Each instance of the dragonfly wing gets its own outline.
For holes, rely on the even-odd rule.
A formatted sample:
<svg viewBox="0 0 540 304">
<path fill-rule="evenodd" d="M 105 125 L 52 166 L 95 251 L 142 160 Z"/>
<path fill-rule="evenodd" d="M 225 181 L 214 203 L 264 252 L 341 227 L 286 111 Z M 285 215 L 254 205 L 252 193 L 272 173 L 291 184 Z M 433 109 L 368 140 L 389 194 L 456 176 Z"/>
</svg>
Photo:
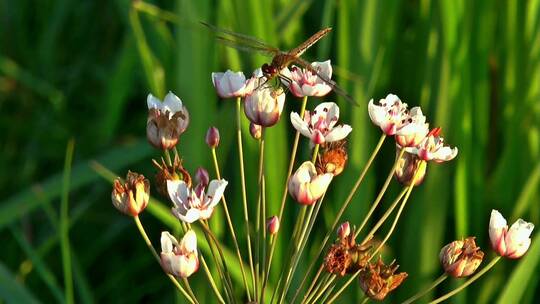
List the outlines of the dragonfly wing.
<svg viewBox="0 0 540 304">
<path fill-rule="evenodd" d="M 236 49 L 240 51 L 251 52 L 256 52 L 269 56 L 273 56 L 279 52 L 279 50 L 265 48 L 247 44 L 240 43 L 237 41 L 226 38 L 225 37 L 217 36 L 216 39 L 217 41 L 226 46 L 229 47 Z"/>
<path fill-rule="evenodd" d="M 300 58 L 297 58 L 293 61 L 313 73 L 331 87 L 333 91 L 337 94 L 341 95 L 343 97 L 349 102 L 356 106 L 360 105 L 358 103 L 353 97 L 340 87 L 338 86 L 336 82 L 320 74 L 317 69 L 316 69 L 308 62 L 307 61 Z"/>
<path fill-rule="evenodd" d="M 211 30 L 220 35 L 220 37 L 224 38 L 228 40 L 233 41 L 239 44 L 250 45 L 255 47 L 268 49 L 272 49 L 277 51 L 278 49 L 254 37 L 244 34 L 221 28 L 201 21 L 201 24 L 207 27 Z"/>
</svg>

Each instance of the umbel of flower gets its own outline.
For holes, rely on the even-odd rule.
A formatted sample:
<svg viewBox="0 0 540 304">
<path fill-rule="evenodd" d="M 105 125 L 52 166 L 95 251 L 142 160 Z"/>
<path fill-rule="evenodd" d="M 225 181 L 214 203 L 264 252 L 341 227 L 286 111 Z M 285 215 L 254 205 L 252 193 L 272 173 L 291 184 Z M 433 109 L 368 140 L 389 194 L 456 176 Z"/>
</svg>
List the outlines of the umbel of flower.
<svg viewBox="0 0 540 304">
<path fill-rule="evenodd" d="M 382 301 L 388 294 L 399 286 L 405 279 L 408 275 L 404 272 L 396 274 L 395 273 L 399 266 L 394 261 L 388 265 L 385 265 L 379 257 L 378 263 L 370 264 L 361 270 L 359 276 L 360 285 L 365 294 L 369 297 L 374 300 Z"/>
<path fill-rule="evenodd" d="M 285 100 L 285 93 L 281 87 L 275 88 L 264 85 L 256 89 L 251 94 L 246 97 L 244 107 L 244 111 L 249 120 L 254 124 L 259 125 L 262 127 L 270 127 L 274 125 L 278 122 L 282 112 Z"/>
<path fill-rule="evenodd" d="M 300 68 L 296 66 L 292 66 L 291 69 L 286 68 L 280 72 L 288 79 L 290 79 L 290 83 L 287 84 L 292 94 L 297 97 L 314 96 L 320 97 L 324 96 L 330 92 L 332 88 L 328 83 L 320 78 L 322 77 L 326 80 L 330 80 L 332 75 L 332 68 L 330 60 L 322 62 L 314 62 L 311 64 L 311 68 Z"/>
<path fill-rule="evenodd" d="M 466 277 L 474 273 L 481 263 L 484 256 L 484 253 L 476 246 L 474 237 L 469 237 L 463 240 L 458 240 L 444 246 L 441 250 L 439 256 L 440 261 L 446 273 L 457 278 Z"/>
<path fill-rule="evenodd" d="M 497 210 L 492 210 L 489 225 L 489 234 L 492 248 L 495 250 L 498 255 L 512 259 L 516 259 L 522 257 L 527 251 L 530 246 L 531 242 L 530 236 L 534 228 L 532 223 L 519 219 L 508 229 L 507 221 L 505 219 Z"/>
<path fill-rule="evenodd" d="M 414 177 L 415 179 L 414 187 L 420 185 L 423 181 L 426 174 L 427 168 L 427 163 L 418 158 L 417 154 L 413 154 L 406 152 L 404 152 L 400 159 L 396 159 L 397 165 L 394 174 L 395 178 L 403 185 L 408 186 L 412 185 L 411 184 Z M 402 149 L 399 145 L 396 145 L 396 158 L 399 157 L 400 153 Z"/>
<path fill-rule="evenodd" d="M 415 107 L 410 110 L 409 115 L 404 124 L 396 131 L 395 138 L 397 143 L 402 147 L 409 147 L 416 146 L 425 138 L 429 131 L 429 124 L 425 122 L 426 118 L 421 111 L 420 107 Z"/>
<path fill-rule="evenodd" d="M 369 102 L 368 107 L 368 111 L 370 118 L 375 125 L 379 126 L 384 133 L 390 136 L 395 135 L 398 130 L 408 123 L 410 118 L 406 103 L 402 103 L 398 96 L 392 94 L 388 94 L 385 99 L 381 99 L 378 104 L 375 104 L 372 98 Z"/>
<path fill-rule="evenodd" d="M 318 174 L 312 162 L 306 161 L 300 166 L 294 174 L 290 177 L 288 187 L 290 195 L 299 203 L 305 205 L 311 205 L 325 193 L 333 177 L 333 175 L 329 173 L 322 174 Z"/>
<path fill-rule="evenodd" d="M 170 149 L 176 145 L 180 136 L 186 129 L 189 124 L 189 114 L 186 108 L 178 97 L 170 91 L 166 96 L 163 102 L 162 102 L 151 94 L 148 95 L 147 100 L 147 104 L 149 111 L 147 122 L 147 138 L 150 144 L 159 149 L 166 150 Z"/>
<path fill-rule="evenodd" d="M 439 163 L 451 160 L 457 156 L 458 151 L 457 147 L 452 148 L 444 145 L 444 139 L 440 136 L 441 130 L 440 128 L 433 128 L 428 134 L 417 146 L 413 147 L 408 147 L 404 149 L 408 152 L 417 155 L 421 159 L 426 161 L 430 161 L 432 160 Z"/>
<path fill-rule="evenodd" d="M 228 70 L 224 73 L 220 72 L 216 72 L 212 73 L 212 78 L 213 84 L 218 94 L 221 98 L 244 97 L 252 92 L 256 86 L 257 83 L 255 78 L 251 78 L 247 80 L 242 72 L 235 72 Z"/>
<path fill-rule="evenodd" d="M 219 202 L 222 197 L 228 182 L 223 179 L 219 180 L 213 180 L 209 183 L 207 192 L 205 192 L 206 185 L 202 184 L 198 184 L 194 189 L 190 188 L 184 181 L 168 181 L 167 185 L 169 196 L 174 205 L 172 209 L 173 214 L 179 219 L 188 223 L 192 223 L 200 219 L 206 219 L 210 218 L 213 212 L 214 208 Z"/>
<path fill-rule="evenodd" d="M 182 166 L 182 161 L 176 153 L 172 166 L 168 165 L 162 157 L 161 160 L 161 164 L 154 160 L 152 160 L 154 165 L 158 170 L 155 176 L 156 188 L 159 193 L 164 196 L 168 198 L 167 181 L 172 180 L 181 180 L 185 182 L 188 186 L 191 186 L 191 177 L 188 171 Z"/>
<path fill-rule="evenodd" d="M 111 195 L 112 203 L 118 210 L 127 215 L 136 216 L 145 209 L 148 204 L 149 199 L 150 185 L 149 181 L 142 175 L 134 172 L 128 171 L 125 182 L 123 184 L 119 177 L 114 181 Z"/>
<path fill-rule="evenodd" d="M 197 238 L 195 232 L 192 230 L 188 230 L 180 242 L 178 242 L 175 237 L 168 232 L 164 231 L 161 235 L 161 251 L 160 258 L 162 267 L 166 273 L 183 278 L 187 278 L 198 270 L 199 266 L 199 262 L 197 248 Z"/>
<path fill-rule="evenodd" d="M 336 125 L 339 118 L 339 107 L 334 102 L 326 102 L 318 105 L 313 112 L 306 111 L 303 120 L 297 112 L 291 112 L 290 117 L 292 123 L 295 129 L 305 136 L 309 138 L 313 144 L 323 144 L 327 142 L 332 142 L 344 139 L 353 129 L 348 125 Z"/>
</svg>

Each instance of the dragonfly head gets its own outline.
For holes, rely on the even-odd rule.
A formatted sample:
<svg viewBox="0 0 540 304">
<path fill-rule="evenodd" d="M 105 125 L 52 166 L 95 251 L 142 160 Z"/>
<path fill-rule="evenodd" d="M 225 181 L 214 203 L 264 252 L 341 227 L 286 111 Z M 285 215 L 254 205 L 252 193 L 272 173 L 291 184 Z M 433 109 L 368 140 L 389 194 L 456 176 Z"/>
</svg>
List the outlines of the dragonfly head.
<svg viewBox="0 0 540 304">
<path fill-rule="evenodd" d="M 262 65 L 261 69 L 265 77 L 266 77 L 269 79 L 274 77 L 278 72 L 277 68 L 274 66 L 266 63 Z"/>
</svg>

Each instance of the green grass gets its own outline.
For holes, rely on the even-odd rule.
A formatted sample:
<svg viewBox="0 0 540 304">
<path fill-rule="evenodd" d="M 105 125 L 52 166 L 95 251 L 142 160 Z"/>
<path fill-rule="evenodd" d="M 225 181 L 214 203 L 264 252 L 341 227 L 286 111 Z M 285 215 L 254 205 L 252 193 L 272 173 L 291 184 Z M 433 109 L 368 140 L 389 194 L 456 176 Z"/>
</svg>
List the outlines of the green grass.
<svg viewBox="0 0 540 304">
<path fill-rule="evenodd" d="M 462 1 L 400 0 L 366 1 L 345 0 L 279 1 L 165 1 L 142 3 L 120 0 L 112 1 L 53 1 L 36 4 L 19 1 L 0 1 L 0 194 L 0 237 L 4 242 L 0 256 L 0 300 L 10 303 L 45 302 L 70 302 L 72 291 L 75 303 L 114 302 L 182 302 L 139 238 L 136 227 L 110 205 L 110 183 L 95 171 L 94 160 L 122 177 L 129 168 L 154 179 L 150 159 L 160 155 L 145 142 L 146 96 L 149 92 L 161 98 L 170 90 L 179 95 L 190 111 L 191 123 L 178 148 L 191 173 L 201 166 L 211 169 L 211 155 L 203 140 L 209 125 L 220 128 L 219 162 L 225 177 L 231 182 L 227 192 L 229 207 L 239 235 L 244 235 L 234 121 L 234 101 L 217 99 L 209 73 L 229 68 L 249 74 L 269 58 L 241 53 L 216 44 L 211 34 L 197 22 L 201 20 L 257 37 L 286 50 L 293 47 L 322 27 L 331 26 L 334 32 L 307 52 L 307 60 L 331 60 L 336 66 L 336 81 L 359 101 L 361 107 L 354 107 L 334 95 L 323 99 L 340 103 L 343 120 L 353 126 L 349 148 L 349 165 L 342 176 L 337 177 L 323 207 L 306 253 L 314 251 L 380 136 L 367 117 L 367 101 L 395 93 L 411 106 L 421 105 L 433 126 L 441 126 L 447 142 L 460 148 L 457 159 L 447 164 L 430 164 L 424 184 L 414 191 L 385 253 L 387 259 L 395 258 L 409 277 L 387 303 L 402 301 L 440 276 L 439 248 L 455 239 L 474 235 L 490 259 L 487 226 L 491 209 L 499 209 L 511 222 L 519 217 L 540 224 L 540 1 Z M 539 242 L 537 230 L 529 253 L 522 260 L 501 262 L 487 275 L 454 299 L 452 303 L 534 303 L 539 296 Z M 267 182 L 269 214 L 278 212 L 293 134 L 287 118 L 289 110 L 299 110 L 300 100 L 288 95 L 285 114 L 280 123 L 267 132 Z M 359 224 L 392 165 L 395 147 L 388 141 L 344 217 Z M 156 202 L 140 217 L 155 245 L 163 229 L 179 230 L 162 203 Z M 249 198 L 256 196 L 257 143 L 245 138 Z M 289 200 L 281 233 L 290 233 L 298 207 Z M 356 283 L 341 297 L 341 303 L 359 303 L 363 294 Z M 280 265 L 285 262 L 288 240 L 280 239 L 273 264 Z M 460 280 L 448 280 L 422 301 L 458 286 Z M 226 232 L 226 222 L 217 212 L 211 222 L 220 236 Z M 209 290 L 202 272 L 190 279 L 195 290 Z M 72 138 L 77 142 L 70 171 L 65 147 Z M 381 206 L 387 207 L 399 187 L 393 183 Z M 231 263 L 234 281 L 242 287 L 238 264 Z M 308 145 L 302 140 L 298 159 L 308 159 Z M 201 303 L 212 302 L 211 293 L 201 292 Z M 232 242 L 228 239 L 226 255 L 234 256 Z M 280 269 L 274 266 L 271 283 L 275 281 Z M 308 263 L 300 263 L 297 270 L 304 271 Z M 309 99 L 308 109 L 320 100 Z M 246 249 L 245 240 L 240 238 L 240 248 Z M 296 276 L 291 289 L 302 279 Z"/>
</svg>

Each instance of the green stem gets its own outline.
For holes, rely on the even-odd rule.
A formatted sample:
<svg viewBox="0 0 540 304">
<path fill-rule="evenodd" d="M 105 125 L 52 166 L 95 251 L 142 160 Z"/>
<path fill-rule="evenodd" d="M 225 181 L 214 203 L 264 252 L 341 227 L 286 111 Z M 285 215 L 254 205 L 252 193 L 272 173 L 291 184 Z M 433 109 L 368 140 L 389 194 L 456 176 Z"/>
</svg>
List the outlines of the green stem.
<svg viewBox="0 0 540 304">
<path fill-rule="evenodd" d="M 245 179 L 244 159 L 243 152 L 242 136 L 241 125 L 241 99 L 242 98 L 238 97 L 236 106 L 237 134 L 237 140 L 239 156 L 240 171 L 241 181 L 242 195 L 242 199 L 244 215 L 244 222 L 246 231 L 249 260 L 250 267 L 252 279 L 253 288 L 256 289 L 255 269 L 254 271 L 253 257 L 249 224 L 249 219 L 247 203 L 247 195 Z"/>
<path fill-rule="evenodd" d="M 332 225 L 325 236 L 322 243 L 312 261 L 305 274 L 299 287 L 298 288 L 293 300 L 297 297 L 307 280 L 311 271 L 317 262 L 319 257 L 325 248 L 328 241 L 333 233 L 343 214 L 346 209 L 349 205 L 357 190 L 361 184 L 368 170 L 372 164 L 374 160 L 386 138 L 386 134 L 382 134 L 376 146 L 354 185 L 339 211 L 338 212 Z M 304 295 L 304 300 L 308 294 Z"/>
<path fill-rule="evenodd" d="M 161 266 L 160 258 L 158 254 L 154 248 L 138 216 L 134 216 L 136 217 L 133 217 L 136 225 L 141 235 L 147 246 L 156 260 Z M 192 299 L 191 297 L 180 284 L 176 279 L 175 277 L 169 274 L 166 274 L 169 278 L 177 288 L 186 298 L 189 302 L 193 304 L 198 303 L 195 299 Z"/>
<path fill-rule="evenodd" d="M 264 220 L 262 216 L 265 206 L 263 205 L 264 197 L 265 193 L 263 188 L 264 170 L 264 149 L 265 145 L 264 134 L 264 128 L 262 128 L 261 133 L 261 137 L 259 140 L 259 161 L 258 184 L 259 191 L 258 200 L 257 210 L 256 231 L 256 235 L 257 239 L 256 242 L 257 246 L 255 254 L 256 254 L 255 260 L 256 262 L 256 270 L 254 294 L 254 298 L 256 299 L 258 291 L 262 289 L 260 285 L 259 279 L 260 267 L 262 263 L 260 257 L 261 242 L 265 242 L 262 234 L 265 231 L 264 226 Z"/>
<path fill-rule="evenodd" d="M 401 304 L 408 304 L 412 303 L 423 296 L 429 292 L 449 277 L 446 273 L 444 273 L 436 279 L 433 283 L 429 285 L 429 287 L 420 292 L 417 293 L 406 300 Z"/>
<path fill-rule="evenodd" d="M 247 281 L 247 276 L 246 276 L 242 258 L 234 228 L 228 208 L 228 205 L 224 195 L 222 197 L 223 207 L 225 212 L 227 223 L 232 236 L 235 249 L 236 253 L 239 263 L 241 271 L 243 283 L 248 297 L 248 301 L 251 301 L 251 297 Z M 221 179 L 221 176 L 215 148 L 211 148 L 212 156 L 216 174 L 217 179 Z"/>
<path fill-rule="evenodd" d="M 382 225 L 385 221 L 390 215 L 401 200 L 408 190 L 408 187 L 404 187 L 403 189 L 383 215 L 366 236 L 362 242 L 361 244 L 363 245 L 367 243 L 372 238 L 375 233 Z"/>
<path fill-rule="evenodd" d="M 62 196 L 61 198 L 59 230 L 61 250 L 62 262 L 64 279 L 65 297 L 66 303 L 70 304 L 74 303 L 73 278 L 70 243 L 69 238 L 69 194 L 71 170 L 74 148 L 74 140 L 72 139 L 68 141 L 66 151 L 62 184 Z"/>
<path fill-rule="evenodd" d="M 439 303 L 449 298 L 458 293 L 471 284 L 479 278 L 493 267 L 501 258 L 501 256 L 498 256 L 495 258 L 487 265 L 484 268 L 469 279 L 462 285 L 450 292 L 430 302 L 429 304 L 434 304 Z"/>
</svg>

